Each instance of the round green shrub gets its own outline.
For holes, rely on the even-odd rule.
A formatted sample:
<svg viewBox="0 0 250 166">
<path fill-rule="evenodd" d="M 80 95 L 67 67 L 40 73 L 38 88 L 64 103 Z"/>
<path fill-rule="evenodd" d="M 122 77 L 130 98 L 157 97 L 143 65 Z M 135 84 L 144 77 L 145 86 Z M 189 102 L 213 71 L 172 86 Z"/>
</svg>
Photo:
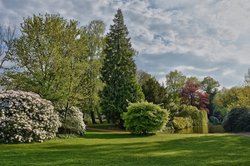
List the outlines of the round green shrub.
<svg viewBox="0 0 250 166">
<path fill-rule="evenodd" d="M 51 102 L 47 100 L 43 99 L 38 95 L 34 93 L 28 92 L 18 91 L 14 91 L 0 91 L 0 142 L 5 143 L 17 143 L 38 142 L 42 142 L 47 139 L 50 139 L 54 137 L 60 125 L 59 117 L 57 113 L 55 112 Z"/>
<path fill-rule="evenodd" d="M 59 129 L 60 133 L 67 134 L 72 134 L 83 135 L 86 129 L 86 126 L 83 120 L 83 114 L 79 109 L 79 108 L 72 106 L 73 107 L 69 107 L 68 110 L 61 110 L 60 116 L 60 120 L 62 124 L 62 125 Z"/>
<path fill-rule="evenodd" d="M 128 106 L 128 112 L 127 112 L 123 114 L 124 124 L 127 130 L 135 134 L 145 134 L 154 133 L 157 131 L 162 129 L 166 124 L 168 120 L 168 115 L 169 115 L 168 111 L 163 109 L 159 106 L 151 103 L 146 102 L 143 102 L 139 103 L 133 103 Z"/>
<path fill-rule="evenodd" d="M 232 132 L 249 132 L 250 130 L 250 108 L 244 107 L 236 107 L 231 110 L 225 118 L 222 125 L 225 130 L 225 131 Z"/>
</svg>

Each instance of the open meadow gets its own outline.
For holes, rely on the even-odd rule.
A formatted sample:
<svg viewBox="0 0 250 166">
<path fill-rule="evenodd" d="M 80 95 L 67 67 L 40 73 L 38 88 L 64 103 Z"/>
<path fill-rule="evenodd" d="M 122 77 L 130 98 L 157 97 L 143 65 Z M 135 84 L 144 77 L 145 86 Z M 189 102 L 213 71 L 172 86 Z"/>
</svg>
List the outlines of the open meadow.
<svg viewBox="0 0 250 166">
<path fill-rule="evenodd" d="M 160 165 L 164 166 L 168 165 L 175 166 L 207 166 L 231 166 L 233 165 L 238 166 L 242 165 L 245 166 L 250 165 L 250 137 L 226 134 L 158 134 L 150 136 L 138 136 L 132 135 L 126 132 L 112 132 L 88 131 L 84 137 L 72 138 L 58 138 L 42 143 L 20 144 L 0 144 L 0 160 L 1 166 L 12 165 L 26 166 L 31 165 L 82 165 L 91 166 L 95 165 L 108 166 L 127 166 L 132 165 L 141 166 L 155 166 Z"/>
</svg>

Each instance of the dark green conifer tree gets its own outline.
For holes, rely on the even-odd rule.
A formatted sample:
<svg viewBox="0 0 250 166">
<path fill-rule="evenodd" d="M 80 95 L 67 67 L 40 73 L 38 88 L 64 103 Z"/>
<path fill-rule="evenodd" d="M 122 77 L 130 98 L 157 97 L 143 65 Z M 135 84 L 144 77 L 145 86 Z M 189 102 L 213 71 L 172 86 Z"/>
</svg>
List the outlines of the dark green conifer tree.
<svg viewBox="0 0 250 166">
<path fill-rule="evenodd" d="M 105 57 L 103 66 L 101 72 L 102 76 L 101 78 L 105 85 L 101 93 L 101 105 L 103 113 L 106 115 L 107 119 L 112 121 L 114 123 L 119 124 L 121 128 L 123 124 L 121 114 L 127 111 L 127 107 L 129 102 L 136 102 L 142 100 L 144 97 L 136 78 L 136 66 L 133 58 L 136 54 L 136 51 L 132 47 L 128 33 L 129 33 L 125 24 L 124 23 L 123 15 L 121 9 L 118 9 L 117 13 L 113 21 L 115 23 L 110 27 L 110 31 L 106 37 L 106 45 L 104 49 Z"/>
</svg>

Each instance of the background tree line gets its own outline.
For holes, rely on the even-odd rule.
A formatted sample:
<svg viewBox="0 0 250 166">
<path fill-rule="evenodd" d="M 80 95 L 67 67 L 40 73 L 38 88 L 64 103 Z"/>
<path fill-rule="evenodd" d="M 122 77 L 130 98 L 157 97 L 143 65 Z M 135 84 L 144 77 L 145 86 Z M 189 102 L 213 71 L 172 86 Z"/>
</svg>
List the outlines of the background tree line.
<svg viewBox="0 0 250 166">
<path fill-rule="evenodd" d="M 133 58 L 138 53 L 134 50 L 130 41 L 128 30 L 124 22 L 122 11 L 118 9 L 111 26 L 109 32 L 105 35 L 105 24 L 99 20 L 91 21 L 87 26 L 80 26 L 76 20 L 67 20 L 56 14 L 35 15 L 25 18 L 20 27 L 20 35 L 15 35 L 15 28 L 1 26 L 0 31 L 0 48 L 1 86 L 7 89 L 30 91 L 37 93 L 43 98 L 50 100 L 58 110 L 68 111 L 71 106 L 75 106 L 81 109 L 82 112 L 91 117 L 92 123 L 96 123 L 96 116 L 102 124 L 102 114 L 110 122 L 123 126 L 122 114 L 127 111 L 128 104 L 145 100 L 161 106 L 161 107 L 169 110 L 173 119 L 182 109 L 187 109 L 183 105 L 196 107 L 200 111 L 205 111 L 209 117 L 215 118 L 221 122 L 225 116 L 233 107 L 240 106 L 249 106 L 249 84 L 245 86 L 219 90 L 219 82 L 211 77 L 206 77 L 201 80 L 195 77 L 188 77 L 179 71 L 172 71 L 166 74 L 166 80 L 164 85 L 160 84 L 157 79 L 148 73 L 140 70 L 138 72 Z M 249 83 L 249 73 L 246 76 L 246 83 Z"/>
</svg>

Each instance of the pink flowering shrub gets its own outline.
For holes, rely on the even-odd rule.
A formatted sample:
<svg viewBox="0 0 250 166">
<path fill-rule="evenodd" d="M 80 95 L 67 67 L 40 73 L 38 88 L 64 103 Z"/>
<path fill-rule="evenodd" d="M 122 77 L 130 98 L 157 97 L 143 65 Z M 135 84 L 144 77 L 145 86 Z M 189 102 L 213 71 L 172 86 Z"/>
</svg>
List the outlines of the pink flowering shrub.
<svg viewBox="0 0 250 166">
<path fill-rule="evenodd" d="M 0 142 L 5 143 L 16 143 L 39 142 L 43 142 L 44 140 L 53 138 L 61 124 L 60 123 L 58 114 L 54 111 L 54 107 L 50 101 L 43 99 L 37 94 L 29 92 L 17 91 L 9 90 L 11 91 L 0 91 Z"/>
</svg>

